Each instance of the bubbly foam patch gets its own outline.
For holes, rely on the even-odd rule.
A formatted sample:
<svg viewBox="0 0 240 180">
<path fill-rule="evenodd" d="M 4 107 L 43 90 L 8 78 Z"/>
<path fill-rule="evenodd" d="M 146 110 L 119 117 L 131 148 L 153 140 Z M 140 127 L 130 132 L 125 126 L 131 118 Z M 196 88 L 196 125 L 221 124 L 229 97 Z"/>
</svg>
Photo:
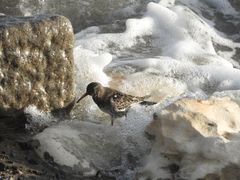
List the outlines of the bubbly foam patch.
<svg viewBox="0 0 240 180">
<path fill-rule="evenodd" d="M 58 120 L 51 115 L 50 112 L 45 112 L 41 111 L 35 106 L 29 106 L 25 109 L 24 113 L 28 116 L 27 117 L 28 124 L 26 124 L 26 129 L 28 129 L 36 133 L 40 131 L 46 127 L 51 125 L 57 122 Z"/>
<path fill-rule="evenodd" d="M 103 72 L 103 68 L 108 64 L 111 62 L 112 58 L 111 54 L 107 53 L 100 54 L 96 54 L 93 52 L 89 50 L 84 49 L 80 47 L 76 47 L 74 50 L 75 63 L 77 70 L 77 80 L 82 80 L 76 83 L 80 86 L 86 85 L 91 82 L 94 81 L 98 81 L 102 83 L 103 84 L 107 84 L 109 79 L 109 77 Z M 78 83 L 82 83 L 80 84 L 78 84 Z"/>
<path fill-rule="evenodd" d="M 201 91 L 209 93 L 230 89 L 235 89 L 239 87 L 236 76 L 238 70 L 232 68 L 234 60 L 230 57 L 234 54 L 234 49 L 240 45 L 231 41 L 223 36 L 214 29 L 208 21 L 199 16 L 187 7 L 180 4 L 176 5 L 174 1 L 161 1 L 159 4 L 155 3 L 149 3 L 147 7 L 147 11 L 144 17 L 139 19 L 129 19 L 126 23 L 126 31 L 122 33 L 102 34 L 98 28 L 92 27 L 85 30 L 76 35 L 77 39 L 77 47 L 90 50 L 95 53 L 99 53 L 110 52 L 114 59 L 106 69 L 107 73 L 111 72 L 111 76 L 117 77 L 119 75 L 132 74 L 137 71 L 133 66 L 137 66 L 143 69 L 152 68 L 161 74 L 156 79 L 162 76 L 174 76 L 174 80 L 179 81 L 179 84 L 186 80 L 192 82 L 187 88 L 191 91 Z M 155 48 L 153 56 L 160 55 L 167 58 L 161 63 L 165 68 L 160 67 L 160 65 L 156 65 L 158 69 L 155 66 L 156 62 L 150 58 L 143 58 L 141 62 L 134 57 L 138 48 L 144 49 L 144 53 L 149 50 L 148 57 Z M 215 47 L 216 43 L 233 49 L 227 53 L 216 52 Z M 198 3 L 205 8 L 209 6 L 205 4 L 195 1 L 191 3 L 190 1 L 180 1 L 194 9 Z M 213 2 L 213 4 L 219 4 L 219 6 L 215 5 L 214 7 L 228 7 L 225 2 Z M 106 80 L 105 74 L 97 72 L 98 75 L 92 79 L 97 79 L 101 77 Z M 130 78 L 126 78 L 121 84 L 133 83 Z M 140 83 L 147 87 L 151 87 L 146 77 L 146 81 Z M 143 76 L 147 73 L 140 70 L 137 72 Z M 222 74 L 222 69 L 227 75 L 227 79 Z M 132 61 L 130 66 L 125 62 Z M 121 59 L 126 55 L 131 57 Z M 86 66 L 86 69 L 91 69 L 91 66 Z M 92 65 L 94 63 L 87 61 Z M 92 76 L 87 70 L 85 71 Z M 142 44 L 146 44 L 143 48 Z"/>
<path fill-rule="evenodd" d="M 187 90 L 193 92 L 200 91 L 207 94 L 210 94 L 216 91 L 232 90 L 236 90 L 240 88 L 239 78 L 240 71 L 231 67 L 226 67 L 211 65 L 198 66 L 191 63 L 185 62 L 180 62 L 174 59 L 166 57 L 156 57 L 154 58 L 144 59 L 140 59 L 132 61 L 124 61 L 109 65 L 108 73 L 117 74 L 123 67 L 128 67 L 124 69 L 130 69 L 130 71 L 126 71 L 126 82 L 135 87 L 135 90 L 138 89 L 142 92 L 148 93 L 155 90 L 159 89 L 164 91 L 164 88 L 173 89 L 173 91 L 176 91 L 176 94 L 180 94 Z M 131 86 L 126 86 L 125 90 Z M 166 84 L 162 89 L 162 85 Z"/>
<path fill-rule="evenodd" d="M 69 126 L 65 126 L 60 128 L 52 127 L 50 128 L 45 130 L 44 133 L 38 134 L 35 138 L 39 140 L 40 142 L 40 148 L 37 149 L 38 154 L 43 157 L 45 152 L 49 153 L 53 158 L 54 162 L 58 163 L 60 165 L 64 165 L 72 167 L 78 164 L 79 163 L 79 159 L 73 154 L 67 150 L 64 146 L 65 146 L 64 141 L 67 139 L 71 139 L 71 141 L 75 141 L 76 142 L 78 136 L 78 132 L 73 130 L 69 131 Z M 59 137 L 60 135 L 64 135 L 60 138 Z M 78 141 L 78 143 L 82 143 L 80 142 Z"/>
</svg>

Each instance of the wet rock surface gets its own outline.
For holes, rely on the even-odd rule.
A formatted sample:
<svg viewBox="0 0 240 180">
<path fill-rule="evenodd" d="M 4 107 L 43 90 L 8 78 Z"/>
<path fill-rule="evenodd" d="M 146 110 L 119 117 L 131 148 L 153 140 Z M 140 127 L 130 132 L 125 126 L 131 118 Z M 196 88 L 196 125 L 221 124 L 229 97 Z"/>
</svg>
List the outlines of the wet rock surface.
<svg viewBox="0 0 240 180">
<path fill-rule="evenodd" d="M 38 134 L 33 138 L 40 143 L 40 146 L 35 148 L 35 150 L 39 155 L 43 159 L 50 164 L 54 166 L 61 166 L 62 169 L 73 174 L 80 174 L 85 177 L 92 177 L 100 175 L 100 176 L 104 176 L 105 172 L 103 171 L 111 171 L 115 167 L 120 167 L 122 161 L 121 156 L 123 149 L 120 135 L 117 129 L 99 125 L 83 122 L 69 122 L 65 121 L 55 126 L 50 127 L 46 129 L 41 133 Z M 64 152 L 64 156 L 60 155 Z"/>
<path fill-rule="evenodd" d="M 120 1 L 116 0 L 97 0 L 99 1 L 91 0 L 74 0 L 53 0 L 49 1 L 35 0 L 36 1 L 28 0 L 18 0 L 10 1 L 4 0 L 0 2 L 0 13 L 4 13 L 8 15 L 25 15 L 48 14 L 60 14 L 69 18 L 73 25 L 75 33 L 87 27 L 92 26 L 103 24 L 110 24 L 115 21 L 129 18 L 139 16 L 146 6 L 150 0 L 124 0 Z"/>
<path fill-rule="evenodd" d="M 7 121 L 1 121 L 1 128 L 0 135 L 1 139 L 0 146 L 0 179 L 47 179 L 55 177 L 54 169 L 47 166 L 47 164 L 40 159 L 33 150 L 30 139 L 31 135 L 27 132 L 21 126 L 4 123 Z M 12 120 L 9 118 L 8 122 Z M 44 168 L 49 167 L 46 169 Z"/>
<path fill-rule="evenodd" d="M 55 163 L 53 161 L 46 151 L 46 159 L 42 159 L 36 154 L 35 149 L 39 147 L 39 142 L 31 139 L 33 134 L 29 131 L 27 131 L 23 128 L 16 125 L 10 125 L 7 123 L 2 123 L 5 121 L 1 121 L 0 142 L 0 179 L 3 180 L 7 179 L 28 180 L 34 179 L 35 180 L 50 180 L 48 179 L 56 180 L 60 180 L 71 179 L 76 180 L 80 179 L 87 180 L 96 180 L 94 179 L 103 180 L 108 180 L 115 179 L 101 174 L 97 177 L 84 177 L 78 174 L 73 174 L 71 170 L 65 167 L 61 167 Z M 11 121 L 10 119 L 7 121 Z"/>
<path fill-rule="evenodd" d="M 65 17 L 59 16 L 53 16 L 41 15 L 43 16 L 27 17 L 15 17 L 1 16 L 0 19 L 0 75 L 0 108 L 5 109 L 21 109 L 29 105 L 34 105 L 43 110 L 53 110 L 65 107 L 73 100 L 74 92 L 73 84 L 74 80 L 73 69 L 73 41 L 74 37 L 71 24 Z"/>
<path fill-rule="evenodd" d="M 7 0 L 2 0 L 1 3 L 0 9 L 1 13 L 12 15 L 21 15 L 21 11 L 18 7 L 17 5 L 19 4 L 20 0 L 9 1 Z"/>
<path fill-rule="evenodd" d="M 38 147 L 39 143 L 31 140 L 33 135 L 31 131 L 27 131 L 25 126 L 27 122 L 27 115 L 23 110 L 30 105 L 34 105 L 39 109 L 46 111 L 52 111 L 57 115 L 62 114 L 64 115 L 68 113 L 69 105 L 74 102 L 74 91 L 73 84 L 74 80 L 73 67 L 73 40 L 74 38 L 72 26 L 67 18 L 60 16 L 55 16 L 42 15 L 33 17 L 18 17 L 0 16 L 0 128 L 0 179 L 68 179 L 79 179 L 79 176 L 76 177 L 64 172 L 57 167 L 47 163 L 36 154 L 34 149 Z"/>
<path fill-rule="evenodd" d="M 238 165 L 236 164 L 230 164 L 228 165 L 222 169 L 219 173 L 213 174 L 209 174 L 205 176 L 202 180 L 230 180 L 230 179 L 233 180 L 238 180 L 240 176 L 240 169 Z"/>
</svg>

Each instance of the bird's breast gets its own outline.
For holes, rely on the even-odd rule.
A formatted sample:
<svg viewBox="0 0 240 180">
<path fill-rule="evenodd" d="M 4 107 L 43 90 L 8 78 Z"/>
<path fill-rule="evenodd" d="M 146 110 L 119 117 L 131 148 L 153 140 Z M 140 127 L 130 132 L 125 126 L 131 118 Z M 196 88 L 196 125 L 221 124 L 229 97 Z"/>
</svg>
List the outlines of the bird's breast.
<svg viewBox="0 0 240 180">
<path fill-rule="evenodd" d="M 111 113 L 110 108 L 111 110 L 110 104 L 106 99 L 102 99 L 97 97 L 93 97 L 93 100 L 102 111 L 109 114 Z"/>
</svg>

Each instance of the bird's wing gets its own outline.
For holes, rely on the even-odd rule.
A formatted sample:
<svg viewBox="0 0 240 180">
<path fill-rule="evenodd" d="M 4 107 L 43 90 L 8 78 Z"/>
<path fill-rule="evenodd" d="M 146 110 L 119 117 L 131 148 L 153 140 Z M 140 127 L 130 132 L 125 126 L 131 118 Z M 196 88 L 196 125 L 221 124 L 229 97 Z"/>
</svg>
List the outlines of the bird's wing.
<svg viewBox="0 0 240 180">
<path fill-rule="evenodd" d="M 127 110 L 130 106 L 132 104 L 136 102 L 139 102 L 139 99 L 133 96 L 122 93 L 118 91 L 117 91 L 111 96 L 110 101 L 112 106 L 114 110 L 114 111 L 119 112 L 123 112 Z"/>
<path fill-rule="evenodd" d="M 113 111 L 118 112 L 124 112 L 126 109 L 126 104 L 124 102 L 124 94 L 120 92 L 116 92 L 114 93 L 113 93 L 110 99 L 111 105 L 113 109 Z"/>
</svg>

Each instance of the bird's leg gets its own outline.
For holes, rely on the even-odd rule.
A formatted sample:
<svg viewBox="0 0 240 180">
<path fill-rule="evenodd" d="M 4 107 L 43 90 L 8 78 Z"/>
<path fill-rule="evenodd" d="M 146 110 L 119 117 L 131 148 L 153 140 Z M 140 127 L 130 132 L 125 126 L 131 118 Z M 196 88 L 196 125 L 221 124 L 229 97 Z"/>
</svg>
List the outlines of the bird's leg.
<svg viewBox="0 0 240 180">
<path fill-rule="evenodd" d="M 112 115 L 111 117 L 111 125 L 113 126 L 114 121 L 114 117 Z"/>
</svg>

